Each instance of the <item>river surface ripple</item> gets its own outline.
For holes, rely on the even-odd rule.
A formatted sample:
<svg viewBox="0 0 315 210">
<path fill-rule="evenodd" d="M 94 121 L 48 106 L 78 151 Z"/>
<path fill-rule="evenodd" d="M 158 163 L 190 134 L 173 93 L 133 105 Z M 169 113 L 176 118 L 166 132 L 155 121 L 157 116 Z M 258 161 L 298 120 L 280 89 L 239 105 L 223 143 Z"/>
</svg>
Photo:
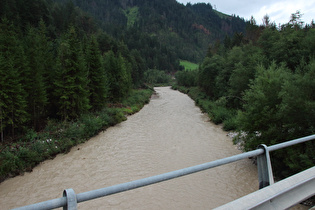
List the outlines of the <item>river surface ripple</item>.
<svg viewBox="0 0 315 210">
<path fill-rule="evenodd" d="M 77 193 L 84 192 L 152 176 L 234 155 L 241 153 L 220 126 L 213 125 L 188 96 L 167 87 L 158 87 L 150 102 L 140 112 L 128 117 L 128 120 L 106 130 L 83 144 L 76 146 L 67 154 L 62 154 L 53 159 L 43 162 L 30 173 L 7 180 L 0 185 L 0 197 L 1 209 L 8 209 L 61 197 L 64 189 L 72 188 Z M 257 168 L 247 159 L 241 161 L 172 180 L 78 204 L 79 209 L 210 209 L 221 205 L 257 190 L 258 186 Z"/>
</svg>

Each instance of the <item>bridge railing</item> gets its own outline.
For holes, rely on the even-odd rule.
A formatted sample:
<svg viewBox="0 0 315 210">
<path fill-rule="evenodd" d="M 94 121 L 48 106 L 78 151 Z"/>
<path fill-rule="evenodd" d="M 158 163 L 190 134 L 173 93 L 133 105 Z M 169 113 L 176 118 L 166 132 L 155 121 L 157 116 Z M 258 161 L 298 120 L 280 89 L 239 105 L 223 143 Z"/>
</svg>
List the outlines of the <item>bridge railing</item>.
<svg viewBox="0 0 315 210">
<path fill-rule="evenodd" d="M 276 183 L 242 197 L 226 204 L 216 208 L 215 210 L 227 210 L 234 209 L 232 210 L 255 209 L 288 209 L 293 206 L 297 204 L 314 195 L 315 195 L 315 166 L 311 168 L 299 173 L 289 177 Z"/>
<path fill-rule="evenodd" d="M 274 182 L 269 152 L 273 151 L 315 139 L 315 135 L 309 136 L 289 141 L 271 146 L 261 145 L 255 150 L 228 157 L 210 162 L 174 171 L 150 177 L 116 185 L 82 193 L 76 194 L 73 189 L 66 189 L 63 193 L 63 197 L 42 202 L 22 207 L 16 208 L 16 210 L 38 210 L 51 209 L 63 207 L 64 209 L 73 210 L 77 209 L 77 203 L 86 201 L 106 196 L 130 190 L 153 184 L 165 181 L 183 176 L 202 171 L 212 168 L 244 159 L 257 156 L 258 176 L 260 189 L 273 184 Z M 315 180 L 315 174 L 312 174 L 313 179 Z"/>
</svg>

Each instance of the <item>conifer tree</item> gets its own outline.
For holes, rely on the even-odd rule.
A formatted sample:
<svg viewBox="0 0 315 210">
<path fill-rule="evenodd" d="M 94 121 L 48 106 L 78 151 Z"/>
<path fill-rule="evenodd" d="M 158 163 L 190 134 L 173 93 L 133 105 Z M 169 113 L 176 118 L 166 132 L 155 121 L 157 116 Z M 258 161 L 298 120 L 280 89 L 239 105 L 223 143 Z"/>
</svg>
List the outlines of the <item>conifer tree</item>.
<svg viewBox="0 0 315 210">
<path fill-rule="evenodd" d="M 106 56 L 106 65 L 107 73 L 109 81 L 109 94 L 110 98 L 114 101 L 117 101 L 121 99 L 128 93 L 131 87 L 131 75 L 126 66 L 124 58 L 120 55 L 119 54 L 117 58 L 115 55 L 111 50 Z"/>
<path fill-rule="evenodd" d="M 139 51 L 137 50 L 132 50 L 131 53 L 132 59 L 133 57 L 132 66 L 132 70 L 131 74 L 132 78 L 132 82 L 136 87 L 141 85 L 141 84 L 143 81 L 144 74 L 145 68 L 146 65 L 144 60 L 141 56 Z"/>
<path fill-rule="evenodd" d="M 121 86 L 122 92 L 122 97 L 126 96 L 129 92 L 131 88 L 132 83 L 131 72 L 131 68 L 132 68 L 130 63 L 126 61 L 124 57 L 120 54 L 119 54 L 118 58 L 118 62 L 120 73 L 119 75 L 120 79 Z"/>
<path fill-rule="evenodd" d="M 14 29 L 13 25 L 9 23 L 9 21 L 4 18 L 0 24 L 0 62 L 1 60 L 0 69 L 0 91 L 1 129 L 2 137 L 5 130 L 9 132 L 8 128 L 11 127 L 11 135 L 14 136 L 16 129 L 20 127 L 28 120 L 28 116 L 26 110 L 26 93 L 23 88 L 23 72 L 25 69 L 25 57 L 22 46 L 18 41 L 17 34 Z"/>
<path fill-rule="evenodd" d="M 57 102 L 58 114 L 65 120 L 70 120 L 75 118 L 79 116 L 90 108 L 88 99 L 89 95 L 87 87 L 88 81 L 87 77 L 87 73 L 82 54 L 80 43 L 77 38 L 75 28 L 71 27 L 66 35 L 65 39 L 61 41 L 59 48 L 56 74 L 55 87 L 55 95 Z"/>
<path fill-rule="evenodd" d="M 38 56 L 39 62 L 42 63 L 43 73 L 42 71 L 43 82 L 45 86 L 46 91 L 46 95 L 48 102 L 46 105 L 44 102 L 42 108 L 46 110 L 46 112 L 41 112 L 45 116 L 51 114 L 51 110 L 53 107 L 53 103 L 48 103 L 53 100 L 54 85 L 53 84 L 55 74 L 56 66 L 56 62 L 55 53 L 53 47 L 53 42 L 48 36 L 48 30 L 44 21 L 40 19 L 38 30 L 38 37 L 40 56 Z"/>
<path fill-rule="evenodd" d="M 98 110 L 102 108 L 103 107 L 106 100 L 108 90 L 107 83 L 104 66 L 102 62 L 102 58 L 96 38 L 92 36 L 89 42 L 89 44 L 87 48 L 86 57 L 85 55 L 88 74 L 89 83 L 88 86 L 90 94 L 89 101 L 90 99 L 90 104 L 94 110 Z"/>
<path fill-rule="evenodd" d="M 7 74 L 5 74 L 5 69 L 7 69 L 7 68 L 4 56 L 2 56 L 2 51 L 0 54 L 0 94 L 0 124 L 1 140 L 3 143 L 4 139 L 4 130 L 6 126 L 7 122 L 6 123 L 7 106 L 5 102 L 7 100 L 8 96 L 4 89 L 7 77 Z"/>
<path fill-rule="evenodd" d="M 47 52 L 47 40 L 46 35 L 42 32 L 34 28 L 30 28 L 28 31 L 28 34 L 26 42 L 26 47 L 29 64 L 29 75 L 30 75 L 26 89 L 28 92 L 28 112 L 31 113 L 33 125 L 35 129 L 39 128 L 40 120 L 46 115 L 45 110 L 48 103 L 47 88 L 44 77 L 44 73 L 48 70 L 46 69 L 47 65 L 47 60 L 49 60 L 49 55 Z"/>
</svg>

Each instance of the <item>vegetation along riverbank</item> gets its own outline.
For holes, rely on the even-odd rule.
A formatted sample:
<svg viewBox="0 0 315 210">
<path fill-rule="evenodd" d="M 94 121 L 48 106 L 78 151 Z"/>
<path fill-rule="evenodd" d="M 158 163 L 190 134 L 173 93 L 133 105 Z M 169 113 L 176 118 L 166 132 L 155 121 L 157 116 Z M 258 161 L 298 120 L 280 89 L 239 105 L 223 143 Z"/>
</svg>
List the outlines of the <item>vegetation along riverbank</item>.
<svg viewBox="0 0 315 210">
<path fill-rule="evenodd" d="M 240 133 L 234 139 L 235 143 L 240 143 L 244 151 L 254 150 L 260 144 L 272 145 L 297 138 L 315 134 L 314 124 L 315 120 L 315 100 L 314 96 L 315 86 L 314 80 L 315 76 L 315 48 L 314 23 L 303 25 L 300 12 L 292 14 L 290 22 L 279 27 L 269 22 L 266 15 L 264 25 L 256 26 L 253 19 L 248 26 L 245 35 L 236 34 L 232 39 L 228 37 L 223 41 L 209 47 L 207 55 L 195 71 L 178 71 L 175 76 L 178 83 L 172 87 L 191 96 L 202 110 L 208 113 L 214 123 L 223 123 L 224 130 L 234 130 Z M 306 143 L 271 153 L 275 177 L 283 178 L 311 167 L 315 165 L 315 142 L 311 141 Z"/>
</svg>

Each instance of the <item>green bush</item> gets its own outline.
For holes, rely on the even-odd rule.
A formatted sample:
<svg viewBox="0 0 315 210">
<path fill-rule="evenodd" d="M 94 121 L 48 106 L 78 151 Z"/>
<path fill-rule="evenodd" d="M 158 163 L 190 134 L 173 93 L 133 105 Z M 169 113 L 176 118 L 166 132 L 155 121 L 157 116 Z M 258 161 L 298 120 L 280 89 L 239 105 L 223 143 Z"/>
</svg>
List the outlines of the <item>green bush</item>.
<svg viewBox="0 0 315 210">
<path fill-rule="evenodd" d="M 36 137 L 37 139 L 37 131 L 36 133 L 33 129 L 29 129 L 28 131 L 27 129 L 26 135 L 25 133 L 24 140 L 25 142 L 29 142 L 35 139 Z"/>
<path fill-rule="evenodd" d="M 144 74 L 144 78 L 146 83 L 153 84 L 167 84 L 171 82 L 171 76 L 169 75 L 164 71 L 153 69 L 149 69 L 151 70 L 147 70 Z"/>
<path fill-rule="evenodd" d="M 99 117 L 102 124 L 102 128 L 105 128 L 109 126 L 111 124 L 109 123 L 111 118 L 109 114 L 107 109 L 103 109 L 103 110 L 97 113 L 97 117 Z"/>
<path fill-rule="evenodd" d="M 21 168 L 22 168 L 22 164 L 21 161 L 18 156 L 17 156 L 12 152 L 6 149 L 7 150 L 2 151 L 0 155 L 0 170 L 1 180 L 5 178 L 6 176 L 11 175 L 11 176 L 14 175 L 18 174 Z"/>
<path fill-rule="evenodd" d="M 77 139 L 81 139 L 84 134 L 84 129 L 83 125 L 79 122 L 66 122 L 65 121 L 64 126 L 60 131 L 60 138 L 68 138 L 75 141 Z"/>
<path fill-rule="evenodd" d="M 184 86 L 187 87 L 192 87 L 197 85 L 198 71 L 196 70 L 192 71 L 178 71 L 175 75 L 176 80 L 178 85 Z"/>
<path fill-rule="evenodd" d="M 85 114 L 87 115 L 83 115 L 80 119 L 80 121 L 82 128 L 82 134 L 81 138 L 88 138 L 95 135 L 101 130 L 102 126 L 102 122 L 100 118 L 98 117 L 93 116 L 89 115 Z"/>
<path fill-rule="evenodd" d="M 212 106 L 208 108 L 210 109 L 209 110 L 211 117 L 211 122 L 212 120 L 215 124 L 219 124 L 221 123 L 226 119 L 228 114 L 225 108 L 222 107 Z"/>
<path fill-rule="evenodd" d="M 226 131 L 236 130 L 237 128 L 237 120 L 235 116 L 233 116 L 223 121 L 223 129 Z"/>
</svg>

